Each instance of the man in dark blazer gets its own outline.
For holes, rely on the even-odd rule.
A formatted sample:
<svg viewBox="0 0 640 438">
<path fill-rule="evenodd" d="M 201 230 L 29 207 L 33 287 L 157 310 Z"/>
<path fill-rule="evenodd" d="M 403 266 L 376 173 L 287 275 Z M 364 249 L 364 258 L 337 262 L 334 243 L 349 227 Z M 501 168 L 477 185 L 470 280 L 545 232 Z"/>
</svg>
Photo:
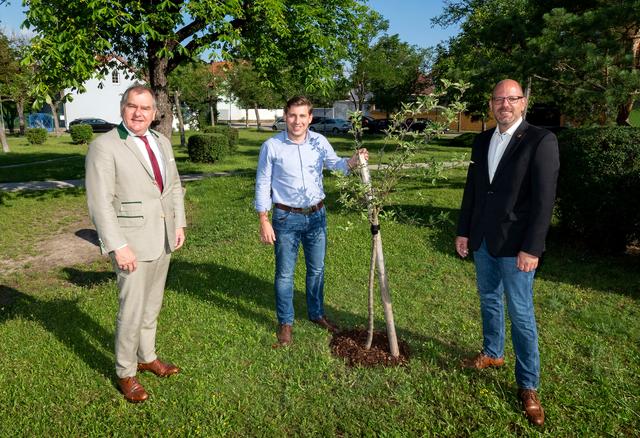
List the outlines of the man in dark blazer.
<svg viewBox="0 0 640 438">
<path fill-rule="evenodd" d="M 537 332 L 533 302 L 533 281 L 535 272 L 545 247 L 545 240 L 553 210 L 559 166 L 559 156 L 557 140 L 554 134 L 544 129 L 530 125 L 521 118 L 528 103 L 520 85 L 514 80 L 507 79 L 498 83 L 494 89 L 489 104 L 497 124 L 496 128 L 482 132 L 475 140 L 462 202 L 455 243 L 457 253 L 464 258 L 473 250 L 483 325 L 483 349 L 478 355 L 465 361 L 464 365 L 469 368 L 480 369 L 503 366 L 505 328 L 503 295 L 505 295 L 511 325 L 512 341 L 516 357 L 515 375 L 526 416 L 531 423 L 540 426 L 544 423 L 544 413 L 536 391 L 539 383 L 540 365 Z"/>
</svg>

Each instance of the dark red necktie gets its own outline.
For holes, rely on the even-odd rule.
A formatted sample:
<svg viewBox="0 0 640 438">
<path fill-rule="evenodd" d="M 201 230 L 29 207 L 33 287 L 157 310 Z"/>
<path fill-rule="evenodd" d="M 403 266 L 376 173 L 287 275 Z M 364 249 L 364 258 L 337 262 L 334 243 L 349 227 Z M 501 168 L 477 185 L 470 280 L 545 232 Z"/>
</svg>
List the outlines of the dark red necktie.
<svg viewBox="0 0 640 438">
<path fill-rule="evenodd" d="M 162 176 L 156 156 L 151 148 L 146 136 L 138 136 L 144 143 L 149 156 L 149 157 L 156 182 L 161 193 L 163 190 L 163 183 Z"/>
</svg>

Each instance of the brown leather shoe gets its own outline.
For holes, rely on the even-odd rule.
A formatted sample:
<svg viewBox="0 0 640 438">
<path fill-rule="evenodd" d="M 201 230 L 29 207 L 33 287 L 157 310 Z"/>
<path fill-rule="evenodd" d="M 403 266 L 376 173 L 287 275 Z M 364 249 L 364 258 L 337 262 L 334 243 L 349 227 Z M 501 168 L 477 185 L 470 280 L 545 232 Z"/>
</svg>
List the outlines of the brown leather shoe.
<svg viewBox="0 0 640 438">
<path fill-rule="evenodd" d="M 171 375 L 176 374 L 180 372 L 180 368 L 172 364 L 163 362 L 157 359 L 149 363 L 138 363 L 137 370 L 141 372 L 144 371 L 150 371 L 159 377 L 167 377 Z"/>
<path fill-rule="evenodd" d="M 139 383 L 136 377 L 128 377 L 119 379 L 118 380 L 118 384 L 126 400 L 130 402 L 135 403 L 143 402 L 148 399 L 148 394 L 145 390 L 143 386 Z"/>
<path fill-rule="evenodd" d="M 309 320 L 313 323 L 320 326 L 333 333 L 337 332 L 340 328 L 335 324 L 326 318 L 326 316 L 322 316 L 321 318 Z"/>
<path fill-rule="evenodd" d="M 465 359 L 462 363 L 463 367 L 467 368 L 476 369 L 483 369 L 491 367 L 497 368 L 504 365 L 504 357 L 498 358 L 492 358 L 486 355 L 482 351 L 479 354 L 473 357 Z"/>
<path fill-rule="evenodd" d="M 543 409 L 539 400 L 536 390 L 530 389 L 518 389 L 518 395 L 522 402 L 526 417 L 530 423 L 536 426 L 543 426 L 545 417 Z"/>
<path fill-rule="evenodd" d="M 292 325 L 288 324 L 280 324 L 277 333 L 278 344 L 281 346 L 286 346 L 292 343 Z"/>
</svg>

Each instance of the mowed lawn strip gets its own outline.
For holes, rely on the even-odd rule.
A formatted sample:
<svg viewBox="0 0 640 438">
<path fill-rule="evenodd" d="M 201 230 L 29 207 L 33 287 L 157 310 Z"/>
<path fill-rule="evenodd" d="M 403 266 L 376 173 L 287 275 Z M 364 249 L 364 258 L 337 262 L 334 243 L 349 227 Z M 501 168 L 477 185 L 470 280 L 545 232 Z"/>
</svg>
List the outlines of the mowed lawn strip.
<svg viewBox="0 0 640 438">
<path fill-rule="evenodd" d="M 481 349 L 481 329 L 473 263 L 456 258 L 452 249 L 454 225 L 438 218 L 442 211 L 455 221 L 465 172 L 458 168 L 444 182 L 432 187 L 417 173 L 408 176 L 396 192 L 382 231 L 398 334 L 412 348 L 409 366 L 398 368 L 351 369 L 329 353 L 330 335 L 306 321 L 303 262 L 296 273 L 294 344 L 289 348 L 273 349 L 276 328 L 273 293 L 273 249 L 259 243 L 253 200 L 253 175 L 216 178 L 186 184 L 189 226 L 186 247 L 174 255 L 158 332 L 158 355 L 183 367 L 183 373 L 165 380 L 146 373 L 140 377 L 152 398 L 141 406 L 127 403 L 115 387 L 112 346 L 118 293 L 107 258 L 90 264 L 54 268 L 38 267 L 0 275 L 0 387 L 2 436 L 150 435 L 155 436 L 215 435 L 254 436 L 312 435 L 481 436 L 535 435 L 519 408 L 513 374 L 515 358 L 508 340 L 504 369 L 475 372 L 460 368 L 460 359 Z M 604 257 L 564 243 L 553 232 L 545 264 L 537 279 L 535 298 L 542 358 L 541 396 L 548 418 L 542 433 L 552 436 L 636 435 L 639 427 L 640 361 L 640 274 L 638 256 Z M 366 287 L 370 248 L 368 227 L 360 214 L 344 210 L 338 205 L 333 176 L 326 179 L 329 236 L 326 281 L 326 311 L 343 327 L 366 326 Z M 84 209 L 84 192 L 77 190 L 45 195 L 16 196 L 0 207 L 2 224 L 23 225 L 11 238 L 27 242 L 48 235 L 38 224 L 45 218 L 66 213 L 72 217 Z M 3 238 L 0 258 L 15 255 L 16 246 L 5 244 Z M 382 310 L 376 305 L 376 326 L 383 330 Z"/>
<path fill-rule="evenodd" d="M 74 145 L 67 133 L 57 137 L 50 135 L 44 145 L 30 145 L 25 138 L 13 136 L 8 137 L 11 153 L 0 153 L 0 183 L 32 181 L 84 179 L 84 160 L 87 150 L 87 145 Z M 272 131 L 241 128 L 237 152 L 215 163 L 193 163 L 189 161 L 187 149 L 180 146 L 179 134 L 173 134 L 172 142 L 180 174 L 226 172 L 255 172 L 259 150 L 262 143 L 276 132 Z M 467 152 L 470 145 L 470 133 L 458 139 L 448 134 L 434 141 L 416 156 L 416 161 L 427 161 L 435 157 L 442 160 L 450 160 L 458 158 Z M 338 153 L 347 156 L 353 154 L 353 139 L 349 134 L 328 136 Z M 366 135 L 364 145 L 372 151 L 371 162 L 376 163 L 388 157 L 381 158 L 376 152 L 384 145 L 384 137 L 380 135 Z M 187 138 L 197 132 L 189 130 Z"/>
</svg>

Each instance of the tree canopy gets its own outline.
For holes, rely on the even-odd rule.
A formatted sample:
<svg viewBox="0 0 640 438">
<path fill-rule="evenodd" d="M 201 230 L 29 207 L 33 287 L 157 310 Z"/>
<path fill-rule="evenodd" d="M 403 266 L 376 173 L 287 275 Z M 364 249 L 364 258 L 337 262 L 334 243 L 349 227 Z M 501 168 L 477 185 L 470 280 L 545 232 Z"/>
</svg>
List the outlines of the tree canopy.
<svg viewBox="0 0 640 438">
<path fill-rule="evenodd" d="M 266 83 L 284 69 L 299 78 L 307 90 L 314 91 L 328 88 L 334 74 L 335 61 L 345 54 L 345 42 L 351 40 L 358 22 L 370 12 L 362 0 L 161 0 L 154 1 L 126 0 L 115 2 L 107 0 L 24 0 L 28 10 L 25 24 L 38 32 L 28 61 L 39 66 L 37 92 L 41 96 L 52 95 L 55 91 L 47 84 L 55 83 L 68 88 L 81 88 L 83 82 L 99 71 L 103 73 L 117 66 L 109 56 L 121 57 L 145 78 L 156 93 L 160 118 L 158 129 L 168 135 L 171 128 L 172 114 L 168 96 L 167 77 L 177 66 L 208 51 L 224 58 L 248 59 Z"/>
<path fill-rule="evenodd" d="M 435 75 L 470 82 L 473 86 L 466 94 L 471 110 L 479 114 L 484 110 L 492 87 L 499 79 L 510 77 L 533 85 L 533 100 L 545 100 L 554 102 L 560 106 L 563 113 L 571 117 L 576 124 L 626 122 L 633 102 L 640 91 L 640 0 L 589 0 L 585 2 L 520 0 L 459 0 L 449 2 L 442 15 L 435 19 L 434 23 L 444 25 L 461 22 L 461 33 L 439 49 Z"/>
</svg>

